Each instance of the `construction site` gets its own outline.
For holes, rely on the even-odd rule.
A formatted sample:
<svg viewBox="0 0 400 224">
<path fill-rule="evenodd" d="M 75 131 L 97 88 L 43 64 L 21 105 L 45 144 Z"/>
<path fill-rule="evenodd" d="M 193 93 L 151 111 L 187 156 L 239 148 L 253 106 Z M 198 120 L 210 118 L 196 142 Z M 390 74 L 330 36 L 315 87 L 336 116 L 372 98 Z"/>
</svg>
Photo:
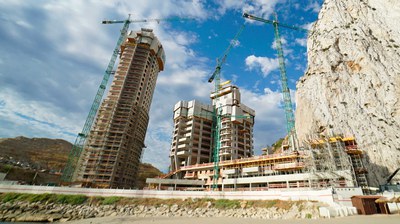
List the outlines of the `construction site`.
<svg viewBox="0 0 400 224">
<path fill-rule="evenodd" d="M 301 147 L 293 148 L 287 137 L 279 153 L 265 154 L 258 156 L 254 156 L 252 148 L 252 129 L 254 122 L 254 111 L 240 103 L 240 94 L 238 88 L 233 86 L 221 88 L 220 99 L 222 111 L 220 122 L 219 144 L 218 158 L 212 155 L 211 141 L 215 137 L 211 135 L 212 119 L 211 106 L 203 105 L 195 101 L 185 102 L 178 102 L 175 108 L 174 117 L 175 129 L 170 154 L 172 171 L 162 177 L 147 179 L 148 189 L 171 190 L 207 190 L 230 191 L 255 191 L 281 188 L 290 189 L 307 188 L 318 189 L 332 187 L 367 187 L 368 183 L 366 175 L 367 171 L 363 163 L 363 151 L 358 146 L 353 136 L 334 135 L 327 137 L 310 138 L 309 142 L 304 142 Z M 215 94 L 211 95 L 215 105 Z"/>
<path fill-rule="evenodd" d="M 274 25 L 276 47 L 280 65 L 282 92 L 285 110 L 287 135 L 283 145 L 276 153 L 269 154 L 267 149 L 262 156 L 255 156 L 253 146 L 253 133 L 254 119 L 256 112 L 242 103 L 238 87 L 230 85 L 229 81 L 220 84 L 220 71 L 223 64 L 232 47 L 232 42 L 218 61 L 214 74 L 210 77 L 209 82 L 214 82 L 215 88 L 211 95 L 212 105 L 196 107 L 199 103 L 195 101 L 176 103 L 174 110 L 174 127 L 173 138 L 170 152 L 171 164 L 171 172 L 159 178 L 147 179 L 148 189 L 171 190 L 255 191 L 274 189 L 297 189 L 301 188 L 316 189 L 335 187 L 368 187 L 367 172 L 363 163 L 363 150 L 359 149 L 353 136 L 336 135 L 332 133 L 328 136 L 317 135 L 309 138 L 307 142 L 298 142 L 294 121 L 293 107 L 287 82 L 284 56 L 278 28 L 279 26 L 300 31 L 307 31 L 295 26 L 278 24 L 277 19 L 273 21 L 267 20 L 244 13 L 244 18 Z M 243 26 L 234 37 L 233 42 L 238 38 L 242 31 Z"/>
<path fill-rule="evenodd" d="M 331 133 L 325 136 L 318 134 L 304 142 L 299 142 L 296 136 L 293 107 L 287 81 L 284 56 L 278 28 L 282 27 L 302 32 L 308 32 L 303 28 L 278 23 L 276 18 L 272 21 L 244 13 L 243 18 L 273 25 L 280 71 L 280 77 L 286 123 L 287 135 L 280 149 L 273 153 L 264 150 L 263 155 L 258 156 L 254 154 L 253 132 L 256 110 L 245 105 L 245 99 L 241 99 L 240 89 L 229 81 L 221 82 L 221 70 L 230 51 L 244 29 L 243 24 L 217 62 L 215 70 L 208 82 L 214 84 L 214 90 L 210 93 L 211 104 L 205 104 L 195 100 L 177 102 L 173 110 L 173 129 L 170 153 L 170 172 L 160 178 L 147 178 L 148 189 L 169 190 L 253 191 L 276 189 L 318 189 L 332 187 L 368 187 L 367 171 L 363 163 L 363 149 L 359 148 L 354 137 Z M 129 188 L 134 186 L 138 167 L 145 146 L 144 142 L 148 124 L 150 107 L 158 73 L 163 70 L 166 57 L 161 43 L 150 28 L 135 32 L 128 32 L 129 24 L 134 21 L 129 19 L 122 21 L 103 21 L 103 24 L 123 23 L 124 26 L 82 132 L 78 134 L 62 177 L 65 183 L 78 185 L 82 187 L 111 188 Z M 101 102 L 110 75 L 114 75 L 107 97 Z M 119 55 L 120 60 L 116 72 L 112 70 Z"/>
</svg>

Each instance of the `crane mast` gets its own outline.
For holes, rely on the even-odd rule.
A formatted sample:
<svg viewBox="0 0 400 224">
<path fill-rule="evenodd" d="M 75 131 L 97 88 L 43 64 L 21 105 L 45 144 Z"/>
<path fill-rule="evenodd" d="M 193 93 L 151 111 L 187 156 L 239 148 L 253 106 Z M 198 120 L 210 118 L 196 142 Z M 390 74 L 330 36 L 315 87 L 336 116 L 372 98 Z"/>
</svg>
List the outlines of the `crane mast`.
<svg viewBox="0 0 400 224">
<path fill-rule="evenodd" d="M 277 17 L 275 14 L 275 21 L 273 21 L 274 31 L 275 37 L 276 49 L 278 54 L 278 58 L 281 77 L 281 86 L 283 95 L 285 114 L 287 122 L 286 127 L 288 135 L 289 135 L 293 132 L 295 132 L 295 123 L 293 110 L 293 106 L 291 101 L 290 90 L 288 87 L 286 68 L 284 59 L 284 55 L 282 47 L 281 39 L 279 33 L 278 26 Z"/>
<path fill-rule="evenodd" d="M 280 23 L 278 21 L 276 13 L 275 16 L 275 20 L 268 20 L 248 14 L 249 13 L 244 13 L 243 16 L 245 18 L 270 24 L 272 24 L 274 28 L 274 32 L 275 38 L 276 48 L 278 55 L 278 59 L 279 63 L 281 84 L 283 98 L 284 104 L 284 108 L 286 120 L 286 128 L 292 151 L 293 150 L 297 149 L 297 140 L 295 128 L 295 122 L 293 110 L 293 105 L 291 100 L 290 91 L 288 87 L 286 69 L 283 50 L 280 36 L 278 26 L 296 30 L 301 31 L 308 32 L 308 30 L 298 27 L 291 25 Z"/>
<path fill-rule="evenodd" d="M 226 59 L 230 51 L 235 44 L 246 25 L 243 24 L 232 40 L 220 59 L 217 59 L 217 65 L 212 75 L 207 82 L 214 82 L 214 86 L 215 102 L 213 114 L 214 114 L 213 119 L 213 129 L 212 133 L 214 141 L 213 146 L 213 157 L 214 167 L 213 182 L 212 189 L 218 189 L 219 167 L 219 159 L 220 143 L 221 115 L 222 111 L 220 105 L 218 105 L 218 100 L 219 92 L 221 87 L 220 82 L 220 72 L 223 65 L 226 61 Z"/>
</svg>

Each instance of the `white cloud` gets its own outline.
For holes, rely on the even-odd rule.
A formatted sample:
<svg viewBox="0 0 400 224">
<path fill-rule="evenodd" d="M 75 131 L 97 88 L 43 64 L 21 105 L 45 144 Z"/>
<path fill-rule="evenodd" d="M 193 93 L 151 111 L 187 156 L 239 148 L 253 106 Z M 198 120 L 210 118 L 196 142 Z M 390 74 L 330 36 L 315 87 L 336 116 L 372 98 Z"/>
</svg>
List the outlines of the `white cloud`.
<svg viewBox="0 0 400 224">
<path fill-rule="evenodd" d="M 271 0 L 267 1 L 263 0 L 246 1 L 228 0 L 221 0 L 223 1 L 218 1 L 219 6 L 220 4 L 219 12 L 220 14 L 224 14 L 227 10 L 240 10 L 243 12 L 247 12 L 247 13 L 256 15 L 262 17 L 268 17 L 274 12 L 275 6 L 280 2 L 284 2 L 281 0 Z M 252 21 L 247 21 L 250 22 L 254 22 Z"/>
<path fill-rule="evenodd" d="M 240 89 L 242 98 L 242 103 L 250 107 L 256 111 L 254 131 L 254 143 L 256 155 L 261 153 L 261 148 L 274 143 L 278 139 L 286 135 L 285 130 L 285 118 L 284 111 L 281 106 L 282 98 L 281 92 L 277 91 L 273 91 L 269 88 L 265 88 L 262 94 L 257 94 L 250 90 L 244 89 Z"/>
<path fill-rule="evenodd" d="M 271 72 L 278 68 L 279 68 L 279 64 L 278 59 L 276 59 L 265 57 L 257 57 L 254 55 L 250 55 L 245 59 L 245 63 L 248 69 L 252 70 L 259 69 L 257 68 L 261 69 L 261 71 L 264 77 L 268 76 Z"/>
<path fill-rule="evenodd" d="M 303 72 L 301 73 L 305 73 L 305 66 L 301 64 L 296 64 L 295 66 L 295 70 L 298 71 Z"/>
<path fill-rule="evenodd" d="M 220 14 L 225 14 L 225 13 L 227 10 L 236 9 L 234 10 L 238 9 L 243 8 L 245 4 L 244 1 L 230 0 L 221 0 L 223 1 L 218 1 L 218 2 L 220 6 L 218 10 Z"/>
<path fill-rule="evenodd" d="M 74 138 L 71 136 L 78 132 L 77 127 L 68 115 L 61 110 L 61 108 L 54 107 L 54 105 L 45 102 L 31 101 L 28 102 L 23 99 L 15 92 L 11 91 L 8 89 L 2 89 L 0 92 L 0 102 L 2 102 L 0 108 L 0 119 L 1 123 L 6 122 L 13 122 L 13 128 L 8 128 L 2 127 L 0 130 L 0 136 L 16 136 L 23 135 L 20 133 L 26 133 L 29 129 L 34 134 L 30 137 L 41 137 L 62 138 L 70 141 Z"/>
<path fill-rule="evenodd" d="M 295 41 L 296 43 L 303 47 L 307 47 L 307 38 L 296 38 Z"/>
<path fill-rule="evenodd" d="M 284 56 L 286 56 L 294 52 L 293 51 L 293 50 L 289 48 L 287 38 L 286 38 L 283 36 L 280 37 L 281 42 L 281 46 L 283 51 Z M 277 42 L 275 38 L 271 46 L 271 48 L 276 50 L 277 48 Z"/>
<path fill-rule="evenodd" d="M 282 2 L 279 0 L 271 0 L 267 1 L 263 0 L 255 0 L 254 1 L 250 1 L 250 2 L 245 4 L 243 8 L 243 11 L 252 14 L 254 14 L 261 17 L 267 17 L 272 14 L 277 3 Z"/>
<path fill-rule="evenodd" d="M 163 172 L 167 172 L 170 164 L 169 155 L 170 147 L 171 143 L 172 127 L 172 117 L 170 122 L 166 123 L 162 125 L 158 125 L 157 129 L 153 128 L 147 132 L 145 141 L 147 146 L 144 150 L 143 161 L 152 164 Z M 172 109 L 170 114 L 172 114 Z"/>
<path fill-rule="evenodd" d="M 32 25 L 27 22 L 22 20 L 19 20 L 15 22 L 16 24 L 25 28 L 31 29 L 34 27 Z"/>
<path fill-rule="evenodd" d="M 239 76 L 235 74 L 233 74 L 231 75 L 232 79 L 231 78 L 232 83 L 236 83 L 237 79 L 238 81 Z"/>
<path fill-rule="evenodd" d="M 306 6 L 304 10 L 306 11 L 311 10 L 312 12 L 319 13 L 320 9 L 321 11 L 321 6 L 319 2 L 317 1 L 311 0 L 307 6 Z"/>
<path fill-rule="evenodd" d="M 280 38 L 282 46 L 287 45 L 287 39 L 283 37 Z M 271 46 L 271 48 L 276 49 L 277 47 L 277 43 L 275 38 Z"/>
<path fill-rule="evenodd" d="M 307 23 L 301 26 L 303 28 L 308 30 L 312 30 L 311 29 L 315 22 L 310 22 L 312 23 Z"/>
</svg>

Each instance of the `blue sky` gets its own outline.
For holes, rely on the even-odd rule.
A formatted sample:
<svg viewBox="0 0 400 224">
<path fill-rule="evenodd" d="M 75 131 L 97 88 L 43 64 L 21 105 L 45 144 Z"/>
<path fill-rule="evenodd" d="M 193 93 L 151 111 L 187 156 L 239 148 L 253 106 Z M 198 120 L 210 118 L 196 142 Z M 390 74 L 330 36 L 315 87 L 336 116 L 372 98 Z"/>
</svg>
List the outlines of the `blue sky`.
<svg viewBox="0 0 400 224">
<path fill-rule="evenodd" d="M 242 24 L 246 22 L 246 27 L 239 39 L 238 45 L 232 49 L 222 70 L 222 80 L 230 80 L 241 89 L 242 102 L 256 110 L 256 122 L 254 130 L 255 153 L 260 155 L 262 147 L 272 144 L 275 140 L 285 135 L 285 120 L 281 100 L 279 73 L 272 25 L 257 22 L 247 21 L 241 16 L 244 11 L 263 18 L 272 19 L 272 13 L 277 12 L 280 22 L 307 28 L 316 20 L 323 0 L 256 0 L 252 1 L 226 0 L 221 1 L 137 0 L 90 1 L 72 0 L 57 1 L 45 0 L 0 0 L 0 137 L 14 137 L 19 136 L 57 138 L 73 142 L 77 133 L 81 130 L 119 35 L 121 24 L 102 25 L 101 21 L 105 19 L 124 20 L 130 13 L 132 19 L 182 17 L 196 20 L 153 23 L 131 23 L 130 30 L 137 30 L 144 27 L 153 29 L 166 50 L 167 63 L 164 71 L 160 73 L 153 99 L 143 161 L 151 163 L 163 171 L 168 170 L 169 160 L 168 156 L 172 131 L 172 108 L 177 101 L 196 99 L 209 104 L 209 95 L 214 85 L 207 82 L 216 65 L 215 60 L 223 53 Z M 303 74 L 307 66 L 306 43 L 306 33 L 280 28 L 285 53 L 289 86 L 294 96 L 296 82 Z"/>
</svg>

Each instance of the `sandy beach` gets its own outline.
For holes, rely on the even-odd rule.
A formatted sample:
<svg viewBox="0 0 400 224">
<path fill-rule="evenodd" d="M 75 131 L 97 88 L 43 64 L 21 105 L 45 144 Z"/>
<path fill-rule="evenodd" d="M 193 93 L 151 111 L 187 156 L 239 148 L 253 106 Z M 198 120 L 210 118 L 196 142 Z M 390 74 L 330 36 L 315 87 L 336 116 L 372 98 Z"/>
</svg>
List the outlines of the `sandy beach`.
<svg viewBox="0 0 400 224">
<path fill-rule="evenodd" d="M 125 216 L 126 217 L 113 217 L 95 218 L 66 222 L 72 224 L 98 224 L 103 223 L 112 224 L 127 223 L 150 224 L 241 224 L 245 223 L 252 224 L 282 224 L 286 223 L 303 224 L 316 223 L 321 224 L 356 224 L 360 223 L 365 224 L 400 224 L 400 215 L 373 215 L 363 216 L 354 216 L 338 218 L 328 219 L 320 219 L 288 220 L 268 220 L 262 219 L 240 218 L 199 218 L 175 217 L 171 218 L 165 217 L 150 218 L 152 217 L 141 218 Z"/>
</svg>

